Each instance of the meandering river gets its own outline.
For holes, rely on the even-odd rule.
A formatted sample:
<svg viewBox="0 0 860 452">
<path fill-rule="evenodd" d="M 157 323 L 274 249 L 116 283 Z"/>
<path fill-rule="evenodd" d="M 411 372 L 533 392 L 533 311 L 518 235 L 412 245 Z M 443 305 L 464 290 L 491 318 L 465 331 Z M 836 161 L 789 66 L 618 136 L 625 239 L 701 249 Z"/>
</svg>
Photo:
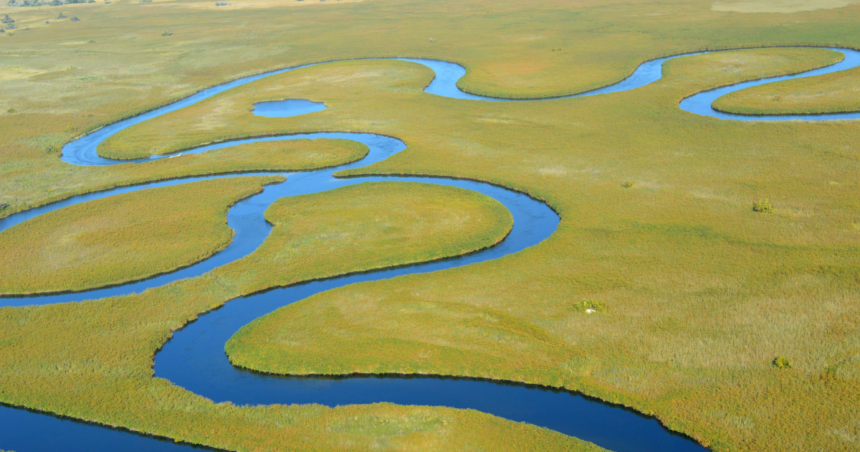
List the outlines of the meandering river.
<svg viewBox="0 0 860 452">
<path fill-rule="evenodd" d="M 521 193 L 484 183 L 427 177 L 364 177 L 343 179 L 333 177 L 334 172 L 378 163 L 406 148 L 398 138 L 359 133 L 315 133 L 230 141 L 182 152 L 195 153 L 256 141 L 329 138 L 349 139 L 366 144 L 371 152 L 358 162 L 322 170 L 284 174 L 288 179 L 234 205 L 227 214 L 228 225 L 236 231 L 232 244 L 214 256 L 184 269 L 124 285 L 81 292 L 17 298 L 0 298 L 0 307 L 79 301 L 138 292 L 180 279 L 198 276 L 249 254 L 262 244 L 272 228 L 263 217 L 266 208 L 279 198 L 330 190 L 338 187 L 378 180 L 420 182 L 455 186 L 479 192 L 504 204 L 515 217 L 512 232 L 502 243 L 481 252 L 447 260 L 352 275 L 277 289 L 231 301 L 178 331 L 155 357 L 155 375 L 213 400 L 240 404 L 317 403 L 331 406 L 378 402 L 470 408 L 509 419 L 531 423 L 584 439 L 613 451 L 704 451 L 703 446 L 666 430 L 655 420 L 623 408 L 606 404 L 574 393 L 513 383 L 438 377 L 384 377 L 300 378 L 269 376 L 244 371 L 231 366 L 224 353 L 224 343 L 243 325 L 276 309 L 338 286 L 411 274 L 439 271 L 502 257 L 540 243 L 556 230 L 560 220 L 550 207 Z M 151 437 L 0 405 L 0 448 L 11 450 L 183 450 L 195 448 Z M 115 123 L 65 145 L 62 160 L 75 165 L 139 164 L 169 155 L 131 161 L 118 161 L 101 158 L 95 150 L 105 139 L 131 126 L 202 101 L 217 94 L 263 78 L 314 65 L 306 65 L 240 79 L 208 89 L 164 107 Z M 711 109 L 711 103 L 718 97 L 744 88 L 782 80 L 819 75 L 860 66 L 860 51 L 833 49 L 846 55 L 841 63 L 801 74 L 753 81 L 697 94 L 680 102 L 682 110 L 719 119 L 760 121 L 860 119 L 860 113 L 813 116 L 781 116 L 757 117 L 724 114 Z M 129 192 L 220 177 L 244 177 L 268 173 L 198 177 L 121 188 L 77 197 L 0 219 L 0 231 L 47 212 L 83 202 Z M 484 101 L 512 101 L 473 95 L 462 91 L 455 84 L 465 73 L 463 66 L 443 61 L 401 58 L 433 69 L 437 75 L 425 90 L 431 94 L 460 99 Z M 662 78 L 662 63 L 682 55 L 645 62 L 624 81 L 598 90 L 556 99 L 608 94 L 639 88 Z M 292 116 L 321 110 L 325 106 L 305 100 L 259 103 L 254 112 L 266 116 Z"/>
</svg>

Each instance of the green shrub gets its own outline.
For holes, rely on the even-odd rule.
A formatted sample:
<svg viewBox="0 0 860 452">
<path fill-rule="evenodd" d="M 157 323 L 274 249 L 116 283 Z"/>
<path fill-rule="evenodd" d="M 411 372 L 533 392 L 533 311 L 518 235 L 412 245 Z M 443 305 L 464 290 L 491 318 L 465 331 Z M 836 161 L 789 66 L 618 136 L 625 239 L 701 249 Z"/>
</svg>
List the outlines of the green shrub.
<svg viewBox="0 0 860 452">
<path fill-rule="evenodd" d="M 48 145 L 45 149 L 45 153 L 48 154 L 52 154 L 60 152 L 61 149 L 59 145 L 54 144 L 50 144 L 52 145 Z"/>
<path fill-rule="evenodd" d="M 573 304 L 574 310 L 581 312 L 601 312 L 606 310 L 606 304 L 600 301 L 588 299 L 585 299 L 579 302 Z"/>
<path fill-rule="evenodd" d="M 774 209 L 768 199 L 760 200 L 753 203 L 753 211 L 761 213 L 773 213 Z"/>
<path fill-rule="evenodd" d="M 0 203 L 0 212 L 1 212 L 7 209 L 10 205 L 7 203 Z M 1 450 L 0 452 L 2 452 Z"/>
<path fill-rule="evenodd" d="M 15 21 L 7 14 L 0 22 L 7 24 L 14 23 Z"/>
<path fill-rule="evenodd" d="M 634 184 L 630 181 L 626 181 L 621 184 L 621 186 L 624 188 L 632 188 Z"/>
<path fill-rule="evenodd" d="M 13 114 L 18 112 L 13 108 L 11 108 L 7 110 L 8 115 L 9 114 Z"/>
<path fill-rule="evenodd" d="M 792 368 L 792 363 L 789 359 L 784 356 L 778 356 L 773 360 L 772 364 L 776 367 L 782 369 Z"/>
</svg>

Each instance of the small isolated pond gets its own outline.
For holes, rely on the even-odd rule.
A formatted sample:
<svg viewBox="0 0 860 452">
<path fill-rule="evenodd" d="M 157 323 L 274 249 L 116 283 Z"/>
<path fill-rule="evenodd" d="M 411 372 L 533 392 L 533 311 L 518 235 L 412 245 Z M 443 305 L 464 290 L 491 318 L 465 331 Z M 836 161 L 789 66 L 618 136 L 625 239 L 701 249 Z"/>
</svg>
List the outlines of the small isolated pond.
<svg viewBox="0 0 860 452">
<path fill-rule="evenodd" d="M 286 99 L 288 100 L 263 102 L 255 104 L 252 111 L 256 116 L 273 117 L 291 117 L 321 111 L 327 108 L 323 103 L 300 99 Z"/>
</svg>

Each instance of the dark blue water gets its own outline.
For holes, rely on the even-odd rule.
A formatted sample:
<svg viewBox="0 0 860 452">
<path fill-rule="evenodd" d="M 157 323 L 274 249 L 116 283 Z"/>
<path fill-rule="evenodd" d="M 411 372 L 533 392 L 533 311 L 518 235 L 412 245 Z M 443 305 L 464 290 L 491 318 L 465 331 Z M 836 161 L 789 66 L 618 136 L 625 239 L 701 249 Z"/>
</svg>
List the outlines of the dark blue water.
<svg viewBox="0 0 860 452">
<path fill-rule="evenodd" d="M 323 103 L 300 99 L 290 99 L 281 101 L 262 102 L 255 104 L 252 111 L 255 115 L 267 117 L 288 117 L 302 115 L 324 110 L 327 108 Z"/>
<path fill-rule="evenodd" d="M 126 430 L 112 429 L 107 427 L 36 412 L 0 405 L 0 449 L 19 452 L 38 451 L 86 452 L 99 451 L 148 452 L 150 451 L 167 452 L 178 452 L 216 450 L 197 446 L 178 444 L 168 439 L 161 439 L 133 433 Z"/>
<path fill-rule="evenodd" d="M 281 197 L 329 190 L 341 186 L 379 180 L 430 183 L 457 186 L 482 193 L 503 203 L 514 216 L 514 228 L 507 239 L 495 247 L 468 256 L 409 267 L 360 274 L 284 288 L 231 301 L 221 309 L 208 313 L 176 334 L 155 357 L 155 374 L 216 401 L 231 401 L 238 404 L 315 403 L 334 405 L 379 402 L 471 408 L 509 419 L 535 424 L 588 440 L 614 451 L 701 451 L 705 448 L 667 431 L 654 420 L 626 410 L 568 392 L 530 386 L 467 379 L 414 377 L 295 378 L 261 375 L 236 369 L 229 364 L 223 351 L 224 343 L 243 325 L 278 308 L 326 290 L 348 284 L 447 269 L 501 257 L 541 242 L 556 230 L 559 219 L 549 207 L 522 194 L 482 183 L 422 177 L 337 179 L 331 176 L 335 171 L 372 164 L 401 151 L 406 146 L 398 139 L 369 134 L 317 133 L 232 141 L 186 151 L 195 153 L 255 141 L 306 138 L 347 138 L 367 144 L 371 153 L 362 161 L 332 169 L 299 173 L 284 173 L 289 179 L 239 203 L 228 212 L 228 224 L 237 232 L 232 244 L 215 256 L 179 271 L 122 286 L 79 293 L 22 298 L 0 298 L 0 307 L 75 301 L 136 292 L 182 278 L 193 277 L 249 254 L 261 244 L 271 229 L 262 217 L 266 207 Z M 66 449 L 176 450 L 192 448 L 135 434 L 0 406 L 0 448 L 22 451 Z M 123 162 L 98 157 L 96 147 L 108 137 L 135 124 L 188 106 L 227 90 L 297 67 L 241 79 L 208 89 L 173 104 L 108 126 L 64 146 L 63 161 L 79 165 L 142 164 L 162 156 Z M 833 49 L 847 54 L 844 61 L 836 65 L 802 74 L 750 82 L 693 96 L 680 104 L 683 110 L 724 119 L 759 120 L 808 120 L 853 119 L 857 116 L 749 117 L 722 114 L 709 109 L 713 99 L 736 90 L 765 83 L 844 70 L 860 65 L 856 51 Z M 496 101 L 507 100 L 466 94 L 455 85 L 466 69 L 452 63 L 429 60 L 402 59 L 431 67 L 437 76 L 426 89 L 428 93 L 460 99 Z M 77 203 L 128 192 L 213 178 L 201 177 L 121 188 L 74 198 L 0 220 L 0 232 L 35 216 Z M 605 88 L 564 98 L 620 92 L 647 85 L 662 77 L 662 64 L 673 57 L 644 62 L 627 80 Z M 272 105 L 275 114 L 289 115 L 303 106 Z"/>
</svg>

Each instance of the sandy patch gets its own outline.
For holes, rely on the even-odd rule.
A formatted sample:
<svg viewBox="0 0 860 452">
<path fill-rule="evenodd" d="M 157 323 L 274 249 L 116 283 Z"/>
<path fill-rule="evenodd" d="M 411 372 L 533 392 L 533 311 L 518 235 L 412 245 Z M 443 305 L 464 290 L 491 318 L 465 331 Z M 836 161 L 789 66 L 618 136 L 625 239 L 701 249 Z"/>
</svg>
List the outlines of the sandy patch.
<svg viewBox="0 0 860 452">
<path fill-rule="evenodd" d="M 0 70 L 0 81 L 6 81 L 26 79 L 32 76 L 40 74 L 46 72 L 27 68 L 15 67 L 3 67 Z"/>
<path fill-rule="evenodd" d="M 789 13 L 839 8 L 854 4 L 860 3 L 860 0 L 742 0 L 740 1 L 717 1 L 712 4 L 712 11 L 729 12 L 754 13 Z"/>
</svg>

